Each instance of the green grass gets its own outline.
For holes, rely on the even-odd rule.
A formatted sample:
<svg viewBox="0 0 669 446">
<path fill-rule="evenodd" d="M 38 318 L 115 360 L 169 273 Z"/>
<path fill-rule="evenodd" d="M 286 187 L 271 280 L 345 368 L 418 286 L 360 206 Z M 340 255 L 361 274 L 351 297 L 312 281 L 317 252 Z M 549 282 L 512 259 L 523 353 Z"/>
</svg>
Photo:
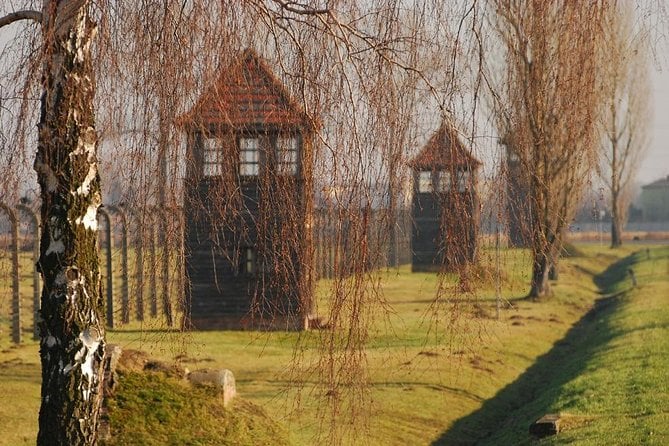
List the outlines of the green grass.
<svg viewBox="0 0 669 446">
<path fill-rule="evenodd" d="M 669 368 L 669 307 L 666 300 L 669 295 L 669 248 L 638 252 L 615 263 L 594 279 L 605 294 L 589 312 L 546 354 L 541 357 L 515 381 L 501 390 L 477 411 L 459 420 L 441 439 L 441 444 L 532 444 L 536 442 L 528 434 L 529 425 L 546 413 L 561 413 L 564 431 L 554 437 L 545 439 L 540 443 L 590 445 L 613 444 L 669 444 L 669 383 L 667 372 Z M 638 280 L 638 286 L 633 288 L 628 272 L 632 267 Z"/>
<path fill-rule="evenodd" d="M 615 265 L 599 278 L 607 293 L 614 293 L 595 315 L 587 328 L 587 343 L 579 350 L 590 353 L 579 358 L 584 362 L 584 372 L 560 387 L 558 395 L 551 404 L 551 410 L 565 413 L 569 422 L 568 429 L 551 442 L 559 444 L 576 442 L 585 445 L 608 444 L 669 444 L 669 304 L 669 248 L 647 252 L 642 251 Z M 633 268 L 639 285 L 630 290 L 631 282 L 624 273 L 627 268 Z"/>
<path fill-rule="evenodd" d="M 219 390 L 206 387 L 193 387 L 182 381 L 159 372 L 155 373 L 125 372 L 121 376 L 120 383 L 113 398 L 109 399 L 110 422 L 112 433 L 110 440 L 102 443 L 106 446 L 145 446 L 184 445 L 202 446 L 215 445 L 258 445 L 262 444 L 285 445 L 287 435 L 276 423 L 269 419 L 262 408 L 242 399 L 237 399 L 227 409 L 223 405 L 223 400 Z"/>
<path fill-rule="evenodd" d="M 21 300 L 22 322 L 22 328 L 21 332 L 24 339 L 28 339 L 32 338 L 33 328 L 33 292 L 32 283 L 33 277 L 32 252 L 24 251 L 19 251 L 19 291 Z M 11 338 L 11 316 L 13 295 L 11 277 L 11 263 L 8 251 L 0 249 L 0 347 L 8 344 Z"/>
<path fill-rule="evenodd" d="M 560 282 L 554 285 L 555 297 L 539 303 L 524 300 L 529 274 L 529 254 L 520 250 L 505 250 L 500 253 L 503 304 L 500 320 L 494 319 L 497 254 L 491 250 L 482 250 L 482 267 L 471 273 L 476 292 L 459 294 L 455 277 L 447 276 L 440 299 L 434 299 L 439 280 L 435 274 L 411 274 L 407 268 L 380 273 L 375 279 L 381 293 L 364 294 L 372 318 L 360 369 L 349 370 L 351 380 L 342 382 L 335 400 L 322 383 L 318 370 L 324 370 L 327 357 L 321 356 L 323 341 L 329 332 L 288 333 L 226 332 L 197 332 L 185 334 L 133 326 L 109 332 L 109 340 L 123 347 L 147 351 L 156 358 L 169 361 L 177 360 L 190 369 L 218 367 L 230 368 L 235 373 L 238 391 L 244 400 L 261 407 L 288 432 L 290 444 L 313 444 L 324 431 L 327 435 L 333 400 L 341 404 L 336 418 L 348 443 L 383 444 L 427 444 L 440 438 L 448 431 L 459 432 L 467 439 L 476 438 L 476 432 L 469 431 L 474 415 L 486 410 L 507 388 L 524 379 L 538 363 L 546 363 L 556 345 L 570 340 L 573 327 L 592 307 L 599 289 L 593 279 L 611 264 L 630 253 L 631 247 L 615 251 L 595 246 L 578 246 L 584 256 L 563 259 Z M 0 355 L 0 444 L 34 443 L 39 396 L 39 369 L 36 343 L 29 342 L 19 347 L 4 347 Z M 330 281 L 321 281 L 318 291 L 320 314 L 327 314 L 327 297 L 334 284 Z M 567 378 L 577 376 L 585 370 L 575 364 L 565 368 L 553 365 L 553 369 L 564 370 Z M 640 288 L 649 287 L 652 277 L 638 264 Z M 536 387 L 529 386 L 532 390 L 529 400 L 553 401 L 540 394 Z M 21 412 L 11 418 L 4 417 L 15 412 L 11 404 L 21 404 Z M 505 414 L 514 409 L 503 405 L 494 410 Z M 351 426 L 347 421 L 351 412 L 357 422 Z M 528 422 L 518 423 L 524 436 Z M 535 417 L 534 412 L 528 411 L 527 418 Z M 529 381 L 541 384 L 540 378 Z M 580 343 L 571 341 L 571 348 Z"/>
<path fill-rule="evenodd" d="M 31 341 L 22 346 L 5 348 L 0 353 L 0 444 L 9 446 L 22 445 L 34 445 L 36 440 L 37 428 L 36 424 L 39 410 L 41 380 L 38 350 L 36 345 Z"/>
<path fill-rule="evenodd" d="M 150 265 L 148 249 L 144 252 L 144 268 L 145 274 L 143 282 L 144 321 L 136 321 L 137 297 L 138 284 L 135 279 L 135 270 L 136 260 L 135 251 L 131 246 L 128 253 L 128 264 L 130 308 L 131 324 L 123 328 L 143 330 L 154 330 L 167 328 L 166 321 L 162 314 L 160 264 L 162 252 L 157 249 L 156 256 L 156 265 Z M 26 341 L 33 337 L 33 262 L 32 251 L 19 251 L 19 288 L 21 303 L 21 330 L 22 336 Z M 9 251 L 0 248 L 0 348 L 9 345 L 11 338 L 12 291 L 11 272 L 11 264 Z M 117 326 L 122 326 L 121 321 L 121 251 L 118 247 L 112 250 L 112 261 L 115 273 L 113 280 L 113 294 L 115 322 Z M 171 297 L 170 302 L 172 306 L 175 324 L 179 324 L 182 316 L 179 312 L 179 302 L 181 298 L 176 277 L 177 269 L 175 263 L 175 254 L 171 254 L 168 287 Z M 153 318 L 150 313 L 150 298 L 151 294 L 148 271 L 155 270 L 157 287 L 156 294 L 158 315 Z M 106 251 L 102 249 L 100 261 L 100 271 L 103 276 L 103 297 L 106 301 L 106 281 L 104 277 L 106 273 Z"/>
</svg>

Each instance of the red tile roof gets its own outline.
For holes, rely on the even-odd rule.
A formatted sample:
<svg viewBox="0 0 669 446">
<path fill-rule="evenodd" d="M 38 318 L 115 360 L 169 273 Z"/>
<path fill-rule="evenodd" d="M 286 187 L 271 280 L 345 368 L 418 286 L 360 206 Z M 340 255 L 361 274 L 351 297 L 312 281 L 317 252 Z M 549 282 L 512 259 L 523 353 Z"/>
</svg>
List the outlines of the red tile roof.
<svg viewBox="0 0 669 446">
<path fill-rule="evenodd" d="M 252 125 L 300 126 L 309 124 L 308 117 L 292 99 L 284 87 L 268 68 L 266 64 L 253 50 L 248 49 L 234 61 L 230 67 L 222 71 L 221 75 L 214 85 L 205 91 L 191 110 L 179 120 L 185 124 L 191 123 L 197 125 L 220 124 L 236 127 Z"/>
<path fill-rule="evenodd" d="M 415 169 L 430 170 L 437 170 L 461 167 L 467 167 L 472 170 L 481 165 L 480 161 L 471 155 L 458 138 L 456 130 L 445 120 L 441 126 L 433 135 L 416 157 L 408 164 Z"/>
</svg>

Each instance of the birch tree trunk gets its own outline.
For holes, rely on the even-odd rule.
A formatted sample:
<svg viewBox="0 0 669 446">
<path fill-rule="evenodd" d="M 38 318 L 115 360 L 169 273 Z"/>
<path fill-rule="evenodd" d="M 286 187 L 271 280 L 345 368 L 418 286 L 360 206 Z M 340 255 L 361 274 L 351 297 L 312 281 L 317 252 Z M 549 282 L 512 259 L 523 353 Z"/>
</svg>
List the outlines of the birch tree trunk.
<svg viewBox="0 0 669 446">
<path fill-rule="evenodd" d="M 91 59 L 91 45 L 96 28 L 88 13 L 89 0 L 44 0 L 43 19 L 43 92 L 41 102 L 38 149 L 34 165 L 41 189 L 41 219 L 43 226 L 39 263 L 44 285 L 41 300 L 41 320 L 40 324 L 42 375 L 41 404 L 37 445 L 93 445 L 97 443 L 96 433 L 102 397 L 102 361 L 105 346 L 104 337 L 103 305 L 97 248 L 97 212 L 101 202 L 100 184 L 96 161 L 97 141 L 93 103 L 95 84 Z"/>
</svg>

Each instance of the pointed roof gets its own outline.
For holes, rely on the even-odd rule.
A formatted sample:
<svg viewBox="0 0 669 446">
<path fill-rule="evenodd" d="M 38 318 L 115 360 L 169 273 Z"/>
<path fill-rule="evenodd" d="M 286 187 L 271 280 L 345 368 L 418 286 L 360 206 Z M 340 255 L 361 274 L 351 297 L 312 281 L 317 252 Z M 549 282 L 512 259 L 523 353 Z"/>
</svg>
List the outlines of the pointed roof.
<svg viewBox="0 0 669 446">
<path fill-rule="evenodd" d="M 658 189 L 669 188 L 669 174 L 665 177 L 657 180 L 646 185 L 642 186 L 642 189 Z"/>
<path fill-rule="evenodd" d="M 410 162 L 410 166 L 416 169 L 432 170 L 434 169 L 438 170 L 461 167 L 467 167 L 472 170 L 482 164 L 479 160 L 472 156 L 459 139 L 456 131 L 448 121 L 444 120 L 441 126 L 432 136 L 423 148 L 414 159 Z"/>
<path fill-rule="evenodd" d="M 182 117 L 181 122 L 199 125 L 218 124 L 229 125 L 233 127 L 242 127 L 246 125 L 264 125 L 291 126 L 308 125 L 310 121 L 302 109 L 293 101 L 285 88 L 273 74 L 262 59 L 252 49 L 247 49 L 227 68 L 223 70 L 215 84 L 208 88 L 198 100 L 192 109 Z"/>
</svg>

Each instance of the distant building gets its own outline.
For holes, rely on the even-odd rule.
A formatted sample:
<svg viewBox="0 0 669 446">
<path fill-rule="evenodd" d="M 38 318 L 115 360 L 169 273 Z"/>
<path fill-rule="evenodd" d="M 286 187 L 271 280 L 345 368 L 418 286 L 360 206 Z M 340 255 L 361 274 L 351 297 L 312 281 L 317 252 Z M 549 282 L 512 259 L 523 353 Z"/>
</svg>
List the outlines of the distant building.
<svg viewBox="0 0 669 446">
<path fill-rule="evenodd" d="M 506 192 L 507 223 L 508 227 L 508 244 L 512 247 L 530 247 L 531 239 L 530 217 L 531 213 L 531 201 L 529 191 L 528 176 L 521 164 L 519 157 L 513 148 L 509 141 L 502 141 L 506 148 L 505 154 Z"/>
<path fill-rule="evenodd" d="M 479 229 L 479 200 L 477 192 L 477 178 L 480 161 L 473 157 L 460 141 L 455 130 L 445 121 L 440 128 L 432 137 L 410 164 L 414 174 L 414 190 L 412 206 L 412 215 L 414 222 L 412 238 L 412 271 L 423 271 L 455 270 L 459 267 L 475 261 L 477 252 L 477 240 Z"/>
<path fill-rule="evenodd" d="M 639 200 L 643 221 L 648 222 L 664 222 L 669 221 L 669 176 L 658 180 L 646 185 L 642 186 L 642 191 Z"/>
<path fill-rule="evenodd" d="M 191 324 L 198 329 L 237 329 L 242 328 L 301 329 L 311 308 L 312 288 L 310 269 L 312 202 L 312 146 L 313 128 L 311 122 L 256 53 L 248 49 L 230 66 L 223 69 L 217 82 L 206 91 L 181 121 L 188 134 L 188 151 L 184 210 L 186 226 L 185 242 L 187 283 L 186 288 L 187 309 Z"/>
</svg>

